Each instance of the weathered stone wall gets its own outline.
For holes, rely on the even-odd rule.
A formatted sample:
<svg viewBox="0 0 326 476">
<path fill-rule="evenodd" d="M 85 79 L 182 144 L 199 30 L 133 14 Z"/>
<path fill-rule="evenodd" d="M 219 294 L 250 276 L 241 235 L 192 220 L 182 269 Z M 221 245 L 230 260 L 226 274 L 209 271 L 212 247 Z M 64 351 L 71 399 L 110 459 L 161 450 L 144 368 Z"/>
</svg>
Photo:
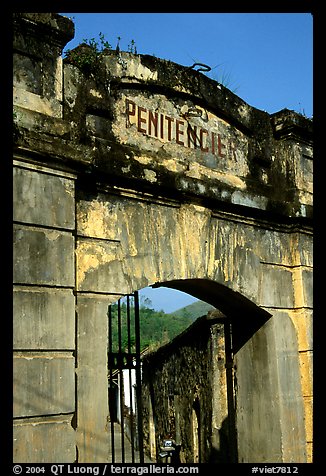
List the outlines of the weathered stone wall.
<svg viewBox="0 0 326 476">
<path fill-rule="evenodd" d="M 173 437 L 179 449 L 178 453 L 181 463 L 196 463 L 194 451 L 194 439 L 198 439 L 200 462 L 220 463 L 231 462 L 229 433 L 226 408 L 227 404 L 225 366 L 224 332 L 223 324 L 215 324 L 205 318 L 198 321 L 189 329 L 153 354 L 146 355 L 142 360 L 143 378 L 142 383 L 144 418 L 144 442 L 146 450 L 150 452 L 150 427 L 152 418 L 157 451 L 159 452 L 164 438 Z M 194 427 L 194 413 L 197 409 L 198 433 Z M 151 416 L 149 402 L 153 413 Z M 220 425 L 215 425 L 218 420 Z"/>
<path fill-rule="evenodd" d="M 99 462 L 108 460 L 107 341 L 107 306 L 121 295 L 158 282 L 178 288 L 212 303 L 236 322 L 237 397 L 239 461 L 311 461 L 312 247 L 312 162 L 311 121 L 289 110 L 271 116 L 248 105 L 221 85 L 188 68 L 145 55 L 109 52 L 96 64 L 96 73 L 78 68 L 71 59 L 63 64 L 60 51 L 73 35 L 73 23 L 59 15 L 23 13 L 14 16 L 14 141 L 14 286 L 15 460 L 33 462 L 68 461 Z M 256 318 L 262 314 L 271 318 L 265 322 Z M 250 373 L 246 362 L 255 362 Z M 33 448 L 26 447 L 26 440 L 33 441 Z M 273 427 L 273 445 L 268 444 Z M 262 432 L 251 431 L 251 424 Z M 253 418 L 251 408 L 257 409 Z"/>
<path fill-rule="evenodd" d="M 75 263 L 74 252 L 75 206 L 74 199 L 75 175 L 66 171 L 47 166 L 46 161 L 36 164 L 15 153 L 13 180 L 14 235 L 14 323 L 13 405 L 14 421 L 14 462 L 73 462 L 76 458 L 75 432 L 72 426 L 76 408 L 75 401 Z M 73 27 L 67 19 L 54 14 L 16 14 L 14 20 L 14 104 L 23 108 L 27 112 L 31 109 L 51 130 L 51 117 L 62 118 L 62 48 L 73 35 Z M 14 112 L 15 117 L 19 121 L 19 113 Z M 51 133 L 56 134 L 54 128 Z"/>
<path fill-rule="evenodd" d="M 74 177 L 70 174 L 28 164 L 16 160 L 14 171 L 14 284 L 14 298 L 13 302 L 14 316 L 13 328 L 14 334 L 14 358 L 13 373 L 14 395 L 14 456 L 16 461 L 52 462 L 63 461 L 67 462 L 74 461 L 76 453 L 74 431 L 71 425 L 75 410 L 75 297 L 73 293 L 75 280 L 74 241 L 73 231 L 75 225 L 74 202 Z"/>
</svg>

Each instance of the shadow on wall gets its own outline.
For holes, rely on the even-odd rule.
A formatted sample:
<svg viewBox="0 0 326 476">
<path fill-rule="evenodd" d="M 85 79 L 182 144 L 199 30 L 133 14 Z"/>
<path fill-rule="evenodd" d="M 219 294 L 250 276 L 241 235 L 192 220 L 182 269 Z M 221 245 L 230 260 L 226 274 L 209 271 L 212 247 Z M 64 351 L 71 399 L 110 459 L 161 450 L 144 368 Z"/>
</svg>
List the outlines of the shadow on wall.
<svg viewBox="0 0 326 476">
<path fill-rule="evenodd" d="M 267 344 L 265 332 L 257 333 L 272 315 L 242 295 L 214 281 L 205 279 L 191 279 L 189 280 L 178 280 L 162 283 L 162 285 L 186 292 L 216 307 L 226 317 L 220 321 L 224 326 L 224 348 L 226 363 L 226 380 L 227 414 L 220 428 L 211 428 L 210 441 L 208 446 L 206 436 L 200 445 L 202 455 L 195 453 L 193 458 L 205 459 L 205 462 L 216 463 L 233 463 L 238 462 L 238 429 L 257 445 L 259 439 L 254 428 L 237 421 L 236 415 L 239 410 L 235 393 L 236 380 L 238 371 L 234 365 L 234 357 L 241 350 L 241 362 L 245 356 L 255 368 L 248 371 L 241 365 L 240 374 L 242 384 L 237 390 L 241 399 L 241 411 L 248 415 L 248 422 L 253 411 L 255 413 L 258 427 L 262 425 L 268 427 L 270 422 L 266 421 L 267 415 L 271 419 L 270 399 L 273 392 L 273 388 L 268 389 L 267 384 L 264 380 L 266 375 L 270 371 L 268 354 L 269 348 Z M 243 390 L 243 380 L 250 379 L 251 391 Z M 203 333 L 195 332 L 195 343 L 204 338 Z M 202 420 L 200 436 L 204 438 L 203 432 L 204 428 L 210 432 Z M 249 454 L 248 458 L 256 458 L 259 462 L 260 454 Z M 199 384 L 201 389 L 206 380 L 199 376 Z M 186 385 L 190 385 L 193 373 L 190 372 Z M 267 447 L 270 443 L 267 435 L 263 442 Z M 203 416 L 210 410 L 205 403 Z M 186 367 L 178 370 L 185 374 Z M 197 372 L 203 361 L 201 357 Z M 208 367 L 206 371 L 213 371 Z M 186 447 L 191 447 L 191 442 Z M 158 283 L 152 287 L 158 287 Z M 171 360 L 171 355 L 167 358 Z"/>
<path fill-rule="evenodd" d="M 230 425 L 228 417 L 223 420 L 222 425 L 220 429 L 213 429 L 212 434 L 212 441 L 211 452 L 210 457 L 208 463 L 217 464 L 224 463 L 228 463 L 232 462 L 232 453 L 234 453 L 230 447 L 230 443 L 229 428 Z"/>
<path fill-rule="evenodd" d="M 153 284 L 152 288 L 158 288 L 162 286 L 182 291 L 210 304 L 221 311 L 232 320 L 233 328 L 235 331 L 235 338 L 233 351 L 237 352 L 271 316 L 271 314 L 254 303 L 238 292 L 234 291 L 226 286 L 209 279 L 187 279 L 183 280 L 176 280 Z M 250 318 L 247 320 L 243 318 L 245 314 Z"/>
</svg>

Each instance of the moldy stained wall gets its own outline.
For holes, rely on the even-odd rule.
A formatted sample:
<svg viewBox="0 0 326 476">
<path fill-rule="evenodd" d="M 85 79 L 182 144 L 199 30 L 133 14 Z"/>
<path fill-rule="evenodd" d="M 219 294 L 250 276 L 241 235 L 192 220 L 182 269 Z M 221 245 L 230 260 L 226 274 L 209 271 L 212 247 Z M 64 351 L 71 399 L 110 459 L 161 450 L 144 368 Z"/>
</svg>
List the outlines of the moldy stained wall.
<svg viewBox="0 0 326 476">
<path fill-rule="evenodd" d="M 171 437 L 175 440 L 178 450 L 178 458 L 181 463 L 207 462 L 214 463 L 230 463 L 232 451 L 230 447 L 235 444 L 229 433 L 229 426 L 227 410 L 227 398 L 225 368 L 226 362 L 224 345 L 224 326 L 221 322 L 226 319 L 214 319 L 203 316 L 179 336 L 169 343 L 152 353 L 145 355 L 142 360 L 143 379 L 142 384 L 144 420 L 144 437 L 146 450 L 150 454 L 150 444 L 153 439 L 158 454 L 164 438 Z"/>
</svg>

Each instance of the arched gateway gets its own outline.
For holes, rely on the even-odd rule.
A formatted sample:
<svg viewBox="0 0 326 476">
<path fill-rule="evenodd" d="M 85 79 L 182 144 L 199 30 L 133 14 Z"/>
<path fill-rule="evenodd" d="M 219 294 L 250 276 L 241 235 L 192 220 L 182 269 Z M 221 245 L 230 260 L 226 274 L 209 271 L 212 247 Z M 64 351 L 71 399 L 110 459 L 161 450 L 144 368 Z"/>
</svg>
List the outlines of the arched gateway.
<svg viewBox="0 0 326 476">
<path fill-rule="evenodd" d="M 149 56 L 107 51 L 88 72 L 76 64 L 73 57 L 62 63 L 61 50 L 73 36 L 73 22 L 56 14 L 15 14 L 14 73 L 15 134 L 14 177 L 14 456 L 16 462 L 109 462 L 108 339 L 108 305 L 123 295 L 156 283 L 190 293 L 211 303 L 233 321 L 233 351 L 236 368 L 235 422 L 237 462 L 311 462 L 312 429 L 311 410 L 312 397 L 311 334 L 312 304 L 312 162 L 311 121 L 287 109 L 271 115 L 251 107 L 227 89 L 192 69 Z M 199 398 L 193 411 L 201 415 Z M 76 50 L 79 55 L 87 54 L 87 47 Z"/>
</svg>

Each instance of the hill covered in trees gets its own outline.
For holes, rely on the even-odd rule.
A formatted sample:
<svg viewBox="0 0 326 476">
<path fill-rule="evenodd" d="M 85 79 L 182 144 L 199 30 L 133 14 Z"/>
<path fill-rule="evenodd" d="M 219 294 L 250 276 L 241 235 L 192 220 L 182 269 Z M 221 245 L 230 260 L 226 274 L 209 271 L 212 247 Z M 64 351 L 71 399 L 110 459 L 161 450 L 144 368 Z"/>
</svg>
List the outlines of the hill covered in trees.
<svg viewBox="0 0 326 476">
<path fill-rule="evenodd" d="M 150 300 L 145 300 L 140 307 L 140 337 L 141 351 L 148 347 L 154 349 L 168 342 L 187 328 L 199 317 L 206 314 L 209 310 L 214 309 L 212 306 L 202 301 L 198 301 L 173 312 L 166 314 L 163 310 L 157 311 L 152 308 Z M 129 332 L 128 330 L 127 307 L 122 301 L 121 306 L 121 326 L 119 330 L 118 317 L 118 305 L 114 303 L 111 307 L 112 311 L 111 327 L 112 339 L 112 351 L 117 351 L 119 346 L 119 332 L 121 333 L 121 351 L 128 351 L 128 331 L 130 336 L 130 342 L 131 350 L 134 350 L 135 344 L 135 332 L 133 318 L 130 319 Z M 133 316 L 133 308 L 131 308 L 131 316 Z"/>
<path fill-rule="evenodd" d="M 189 319 L 196 320 L 197 318 L 207 314 L 207 312 L 215 308 L 211 305 L 203 301 L 199 300 L 191 304 L 181 308 L 171 313 L 167 314 L 168 316 L 183 317 L 188 317 Z"/>
</svg>

